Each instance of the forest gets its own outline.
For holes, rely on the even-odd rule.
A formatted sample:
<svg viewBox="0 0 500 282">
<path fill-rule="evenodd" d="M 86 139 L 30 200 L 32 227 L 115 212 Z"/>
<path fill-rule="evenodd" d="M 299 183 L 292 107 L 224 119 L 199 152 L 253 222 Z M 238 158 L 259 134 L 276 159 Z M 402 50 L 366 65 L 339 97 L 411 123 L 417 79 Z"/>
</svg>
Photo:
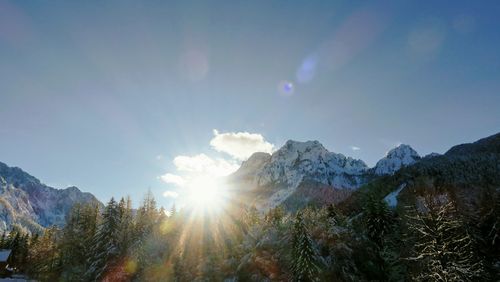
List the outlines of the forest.
<svg viewBox="0 0 500 282">
<path fill-rule="evenodd" d="M 279 206 L 263 213 L 252 207 L 231 204 L 218 213 L 187 208 L 177 209 L 174 205 L 169 211 L 158 207 L 152 193 L 147 193 L 138 209 L 133 209 L 131 198 L 112 199 L 101 209 L 98 204 L 77 204 L 73 208 L 64 227 L 51 226 L 41 234 L 31 234 L 17 227 L 1 235 L 0 248 L 12 249 L 12 265 L 17 273 L 23 273 L 40 281 L 485 281 L 498 279 L 498 260 L 500 253 L 500 197 L 483 196 L 480 210 L 465 212 L 458 210 L 453 198 L 439 202 L 436 197 L 426 197 L 420 207 L 406 207 L 393 210 L 373 194 L 367 193 L 361 201 L 362 210 L 354 214 L 346 209 L 335 205 L 317 206 L 312 205 L 290 212 Z"/>
</svg>

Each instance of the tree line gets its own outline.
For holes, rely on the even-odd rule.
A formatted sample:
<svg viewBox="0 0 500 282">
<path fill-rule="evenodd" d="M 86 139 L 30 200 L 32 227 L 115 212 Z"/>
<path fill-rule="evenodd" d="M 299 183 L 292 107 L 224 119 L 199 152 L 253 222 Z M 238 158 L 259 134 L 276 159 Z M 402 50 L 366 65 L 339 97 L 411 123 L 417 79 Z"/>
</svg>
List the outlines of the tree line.
<svg viewBox="0 0 500 282">
<path fill-rule="evenodd" d="M 391 210 L 382 200 L 369 194 L 363 200 L 361 213 L 345 215 L 343 210 L 333 205 L 321 206 L 308 206 L 293 212 L 277 207 L 263 213 L 252 207 L 229 206 L 221 214 L 197 213 L 193 210 L 172 208 L 168 211 L 158 207 L 152 194 L 148 193 L 137 210 L 132 209 L 131 198 L 123 198 L 118 201 L 112 198 L 103 209 L 97 204 L 76 204 L 68 215 L 65 227 L 48 227 L 43 234 L 30 234 L 16 227 L 1 236 L 0 247 L 12 249 L 12 264 L 17 271 L 40 281 L 258 281 L 265 279 L 277 281 L 485 281 L 498 279 L 500 232 L 500 197 L 489 197 L 484 200 L 481 211 L 463 214 L 452 199 L 440 202 L 431 196 L 423 200 L 421 205 L 408 207 L 400 211 Z"/>
</svg>

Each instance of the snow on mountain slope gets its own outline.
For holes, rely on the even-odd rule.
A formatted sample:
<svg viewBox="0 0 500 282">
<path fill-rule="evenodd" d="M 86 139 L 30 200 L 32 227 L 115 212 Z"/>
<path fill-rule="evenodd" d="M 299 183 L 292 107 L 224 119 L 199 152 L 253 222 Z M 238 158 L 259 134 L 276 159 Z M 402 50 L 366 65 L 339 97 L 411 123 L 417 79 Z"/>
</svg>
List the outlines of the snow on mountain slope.
<svg viewBox="0 0 500 282">
<path fill-rule="evenodd" d="M 16 167 L 10 167 L 5 164 L 0 162 L 0 230 L 9 230 L 15 224 L 32 231 L 38 231 L 43 227 L 54 225 L 60 225 L 64 224 L 66 215 L 75 203 L 89 203 L 94 202 L 102 205 L 92 194 L 81 192 L 77 187 L 71 187 L 64 189 L 56 189 L 43 184 L 39 180 L 20 169 Z"/>
<path fill-rule="evenodd" d="M 402 167 L 410 165 L 421 159 L 418 153 L 412 148 L 408 145 L 402 144 L 397 147 L 391 150 L 387 153 L 385 157 L 378 161 L 374 169 L 375 175 L 384 175 L 388 174 L 391 175 L 393 174 Z"/>
<path fill-rule="evenodd" d="M 410 165 L 421 159 L 417 152 L 409 146 L 404 144 L 390 150 L 373 168 L 369 168 L 363 161 L 347 157 L 341 154 L 330 152 L 317 141 L 300 142 L 289 140 L 278 150 L 271 155 L 266 153 L 255 153 L 247 161 L 243 162 L 239 170 L 229 177 L 231 182 L 246 191 L 254 191 L 252 200 L 258 208 L 265 210 L 286 202 L 290 206 L 295 206 L 290 201 L 298 201 L 302 195 L 323 201 L 327 198 L 332 202 L 337 202 L 341 200 L 354 189 L 358 188 L 372 179 L 381 175 L 392 175 L 402 167 Z M 326 193 L 327 186 L 333 191 Z M 299 194 L 297 187 L 302 187 Z"/>
<path fill-rule="evenodd" d="M 384 196 L 384 200 L 390 208 L 394 208 L 397 206 L 398 202 L 397 196 L 398 197 L 400 192 L 406 187 L 406 183 L 403 183 L 394 191 L 390 193 L 385 197 Z"/>
<path fill-rule="evenodd" d="M 239 170 L 232 175 L 230 179 L 238 181 L 245 182 L 252 187 L 268 187 L 265 190 L 266 194 L 260 201 L 259 205 L 261 209 L 267 209 L 278 205 L 295 193 L 297 187 L 305 181 L 324 186 L 324 185 L 339 189 L 355 189 L 366 182 L 366 176 L 369 169 L 363 161 L 350 158 L 343 155 L 330 152 L 323 147 L 318 141 L 313 141 L 301 142 L 289 140 L 285 145 L 271 155 L 264 153 L 254 153 L 247 161 L 243 163 Z"/>
<path fill-rule="evenodd" d="M 350 189 L 358 187 L 362 182 L 360 178 L 368 169 L 367 165 L 363 161 L 350 158 L 340 154 L 332 153 L 327 150 L 317 141 L 298 142 L 289 140 L 285 145 L 273 154 L 268 162 L 257 175 L 258 179 L 258 184 L 262 186 L 270 184 L 283 184 L 289 187 L 297 187 L 302 181 L 306 179 L 333 186 L 337 188 L 345 188 Z"/>
</svg>

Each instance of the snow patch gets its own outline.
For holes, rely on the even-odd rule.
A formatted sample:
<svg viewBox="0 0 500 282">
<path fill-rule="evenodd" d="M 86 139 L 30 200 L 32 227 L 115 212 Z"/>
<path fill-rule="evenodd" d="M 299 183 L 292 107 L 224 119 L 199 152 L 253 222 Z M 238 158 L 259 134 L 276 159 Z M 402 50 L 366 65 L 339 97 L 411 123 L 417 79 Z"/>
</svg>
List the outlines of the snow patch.
<svg viewBox="0 0 500 282">
<path fill-rule="evenodd" d="M 388 194 L 384 199 L 384 200 L 388 205 L 390 208 L 394 208 L 397 206 L 398 202 L 397 198 L 400 192 L 406 187 L 406 183 L 403 183 L 394 191 Z"/>
</svg>

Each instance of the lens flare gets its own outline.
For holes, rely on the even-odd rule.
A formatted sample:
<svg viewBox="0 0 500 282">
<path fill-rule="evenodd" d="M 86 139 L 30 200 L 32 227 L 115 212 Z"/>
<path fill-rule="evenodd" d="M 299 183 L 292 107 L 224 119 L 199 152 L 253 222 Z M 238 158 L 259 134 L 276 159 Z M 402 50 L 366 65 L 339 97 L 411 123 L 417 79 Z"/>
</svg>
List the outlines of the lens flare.
<svg viewBox="0 0 500 282">
<path fill-rule="evenodd" d="M 309 82 L 314 78 L 318 61 L 318 59 L 316 55 L 310 55 L 303 61 L 296 74 L 297 80 L 300 83 L 305 83 Z"/>
<path fill-rule="evenodd" d="M 284 96 L 291 96 L 294 92 L 294 86 L 292 82 L 288 81 L 281 81 L 278 86 L 278 90 L 281 95 Z"/>
</svg>

